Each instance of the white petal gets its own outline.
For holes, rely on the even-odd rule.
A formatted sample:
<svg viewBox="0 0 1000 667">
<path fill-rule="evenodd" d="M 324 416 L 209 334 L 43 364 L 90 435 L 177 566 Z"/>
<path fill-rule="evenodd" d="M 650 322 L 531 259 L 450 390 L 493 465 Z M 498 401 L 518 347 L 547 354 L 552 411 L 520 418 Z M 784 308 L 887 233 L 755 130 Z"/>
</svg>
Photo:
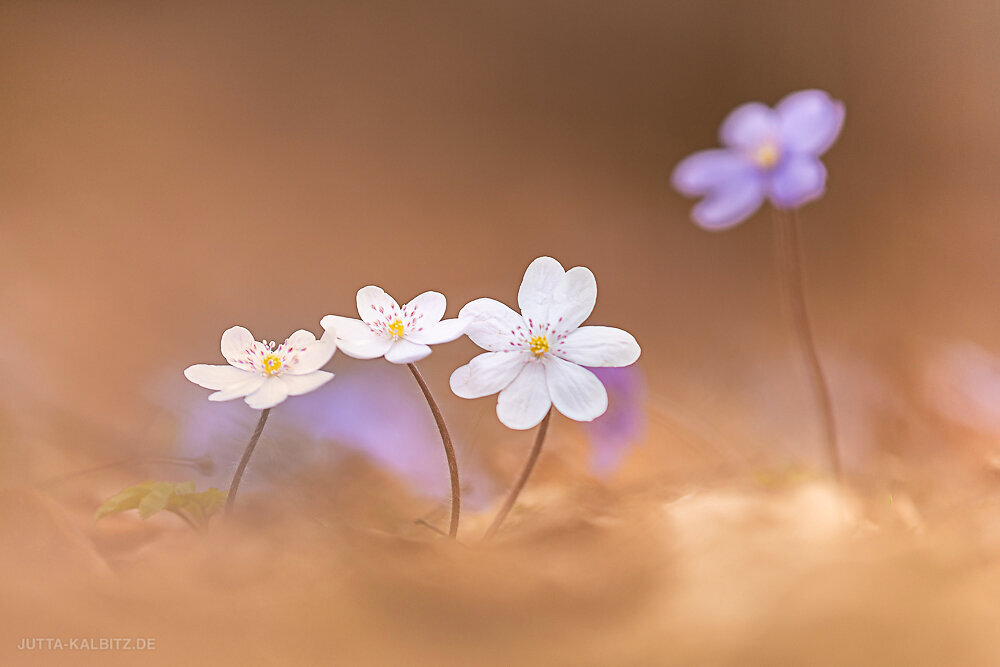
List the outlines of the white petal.
<svg viewBox="0 0 1000 667">
<path fill-rule="evenodd" d="M 466 322 L 466 335 L 479 346 L 490 351 L 503 351 L 512 349 L 516 330 L 524 329 L 524 321 L 522 317 L 506 305 L 490 298 L 480 298 L 469 303 L 459 312 L 459 319 Z"/>
<path fill-rule="evenodd" d="M 444 295 L 433 291 L 429 291 L 421 294 L 410 301 L 404 308 L 409 314 L 413 314 L 422 322 L 422 326 L 427 326 L 440 321 L 444 315 L 446 308 L 446 299 Z"/>
<path fill-rule="evenodd" d="M 553 405 L 565 416 L 576 421 L 591 421 L 604 413 L 608 406 L 607 390 L 594 373 L 578 365 L 556 357 L 550 357 L 545 361 L 546 381 Z"/>
<path fill-rule="evenodd" d="M 393 340 L 389 337 L 379 336 L 370 332 L 367 338 L 353 338 L 349 340 L 338 340 L 337 346 L 346 354 L 352 358 L 363 359 L 373 359 L 383 356 L 390 348 L 393 344 Z"/>
<path fill-rule="evenodd" d="M 576 329 L 591 313 L 596 303 L 597 293 L 596 279 L 591 271 L 585 267 L 574 267 L 567 272 L 557 286 L 553 295 L 548 314 L 548 323 L 559 331 L 566 331 Z"/>
<path fill-rule="evenodd" d="M 247 371 L 228 365 L 217 365 L 197 364 L 187 368 L 184 372 L 186 378 L 196 384 L 207 389 L 218 390 L 244 381 L 252 375 Z"/>
<path fill-rule="evenodd" d="M 384 317 L 391 312 L 398 312 L 399 307 L 396 301 L 383 290 L 376 286 L 367 286 L 358 291 L 356 299 L 359 314 L 362 320 L 370 324 Z"/>
<path fill-rule="evenodd" d="M 522 369 L 519 375 L 505 388 L 499 393 L 496 412 L 501 422 L 511 429 L 522 430 L 531 428 L 541 422 L 552 405 L 545 379 L 545 369 L 540 362 L 528 362 Z"/>
<path fill-rule="evenodd" d="M 506 387 L 517 377 L 527 360 L 522 352 L 487 352 L 474 357 L 469 363 L 455 370 L 451 375 L 450 384 L 452 390 L 458 397 L 470 399 L 482 397 L 499 392 Z"/>
<path fill-rule="evenodd" d="M 440 321 L 411 334 L 406 334 L 406 339 L 416 343 L 426 344 L 430 345 L 450 342 L 460 337 L 465 331 L 467 322 L 457 318 Z"/>
<path fill-rule="evenodd" d="M 374 333 L 366 323 L 361 320 L 332 315 L 327 315 L 321 320 L 321 324 L 327 333 L 336 335 L 337 347 L 352 357 L 362 359 L 372 359 L 384 355 L 391 345 L 392 339 Z"/>
<path fill-rule="evenodd" d="M 539 257 L 530 264 L 525 273 L 518 294 L 518 304 L 525 321 L 532 321 L 536 323 L 543 323 L 548 321 L 548 311 L 556 290 L 565 275 L 562 265 L 552 257 Z"/>
<path fill-rule="evenodd" d="M 325 371 L 315 371 L 311 373 L 302 375 L 296 375 L 284 374 L 279 378 L 284 382 L 289 396 L 298 396 L 313 391 L 331 380 L 335 374 Z"/>
<path fill-rule="evenodd" d="M 256 391 L 263 385 L 267 378 L 264 375 L 247 373 L 244 381 L 227 387 L 210 395 L 209 401 L 226 401 L 245 396 Z"/>
<path fill-rule="evenodd" d="M 294 342 L 291 336 L 288 342 L 296 348 L 287 361 L 288 368 L 286 372 L 295 375 L 302 375 L 314 372 L 329 362 L 336 350 L 335 340 L 327 335 L 318 341 L 310 332 L 296 332 L 293 337 L 297 335 Z M 304 333 L 309 336 L 300 335 Z M 302 347 L 306 348 L 300 351 Z"/>
<path fill-rule="evenodd" d="M 285 400 L 289 394 L 288 386 L 281 376 L 274 376 L 268 378 L 258 390 L 246 397 L 245 401 L 250 407 L 261 410 L 273 407 L 279 404 Z"/>
<path fill-rule="evenodd" d="M 424 358 L 431 353 L 431 348 L 426 345 L 414 343 L 404 339 L 400 340 L 394 342 L 385 354 L 385 359 L 392 363 L 401 364 L 405 364 L 414 362 Z"/>
<path fill-rule="evenodd" d="M 371 330 L 367 324 L 360 319 L 350 318 L 334 315 L 327 315 L 321 319 L 321 325 L 325 331 L 333 333 L 337 339 L 347 340 L 354 339 L 366 339 L 372 334 Z"/>
<path fill-rule="evenodd" d="M 300 347 L 304 347 L 309 345 L 316 341 L 316 337 L 312 332 L 305 330 L 298 330 L 286 338 L 285 342 L 296 348 Z"/>
<path fill-rule="evenodd" d="M 556 354 L 564 359 L 583 366 L 598 367 L 613 367 L 626 366 L 635 362 L 640 357 L 640 348 L 634 337 L 626 331 L 617 328 L 600 326 L 586 326 L 578 329 L 569 334 L 560 344 Z"/>
<path fill-rule="evenodd" d="M 254 338 L 250 331 L 243 327 L 239 326 L 235 326 L 228 329 L 223 333 L 221 341 L 221 350 L 224 357 L 231 363 L 244 357 L 247 349 L 254 343 Z"/>
</svg>

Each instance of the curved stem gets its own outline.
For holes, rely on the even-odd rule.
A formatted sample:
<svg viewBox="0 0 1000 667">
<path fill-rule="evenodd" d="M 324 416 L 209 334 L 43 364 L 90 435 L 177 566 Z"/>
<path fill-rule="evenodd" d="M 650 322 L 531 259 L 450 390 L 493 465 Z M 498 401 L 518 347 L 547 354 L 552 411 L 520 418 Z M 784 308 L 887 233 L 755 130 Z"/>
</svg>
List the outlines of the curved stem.
<svg viewBox="0 0 1000 667">
<path fill-rule="evenodd" d="M 789 309 L 802 354 L 809 373 L 814 395 L 822 422 L 827 452 L 835 476 L 841 476 L 841 467 L 833 408 L 827 381 L 819 359 L 808 313 L 803 274 L 801 245 L 799 239 L 798 220 L 794 210 L 774 209 L 773 220 L 778 253 L 779 269 L 783 295 Z"/>
<path fill-rule="evenodd" d="M 512 508 L 525 485 L 538 459 L 547 431 L 552 412 L 551 408 L 539 425 L 535 441 L 528 458 L 519 476 L 500 509 L 484 536 L 484 540 L 491 538 L 497 531 Z"/>
<path fill-rule="evenodd" d="M 203 532 L 201 527 L 197 524 L 194 521 L 186 512 L 180 511 L 172 512 L 181 518 L 187 525 L 193 529 L 198 532 Z"/>
<path fill-rule="evenodd" d="M 240 482 L 250 459 L 260 437 L 271 409 L 268 408 L 262 411 L 260 418 L 241 459 L 235 473 L 228 492 L 225 507 L 225 514 L 228 515 L 231 511 Z"/>
<path fill-rule="evenodd" d="M 422 518 L 419 518 L 414 521 L 414 525 L 419 525 L 424 527 L 442 536 L 447 537 L 452 537 L 437 527 Z"/>
<path fill-rule="evenodd" d="M 457 460 L 451 438 L 446 426 L 443 416 L 422 375 L 414 363 L 407 363 L 409 368 L 423 393 L 438 427 L 444 448 L 449 470 L 451 489 L 451 515 L 448 536 L 454 539 L 457 535 L 459 522 L 461 490 L 460 486 Z"/>
</svg>

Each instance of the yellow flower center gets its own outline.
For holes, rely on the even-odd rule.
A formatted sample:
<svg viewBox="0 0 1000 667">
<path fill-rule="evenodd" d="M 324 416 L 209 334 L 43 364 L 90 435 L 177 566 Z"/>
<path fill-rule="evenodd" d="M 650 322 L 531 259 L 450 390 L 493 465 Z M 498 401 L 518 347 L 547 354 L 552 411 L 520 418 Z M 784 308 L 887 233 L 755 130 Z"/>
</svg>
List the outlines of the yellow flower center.
<svg viewBox="0 0 1000 667">
<path fill-rule="evenodd" d="M 281 357 L 275 354 L 268 354 L 262 358 L 262 362 L 265 373 L 270 376 L 276 375 L 281 369 L 283 363 Z"/>
<path fill-rule="evenodd" d="M 397 318 L 388 324 L 387 328 L 389 333 L 395 338 L 401 338 L 404 333 L 404 326 L 401 320 Z"/>
<path fill-rule="evenodd" d="M 756 148 L 753 154 L 753 159 L 756 164 L 761 167 L 767 169 L 773 168 L 777 163 L 780 157 L 780 152 L 777 146 L 774 142 L 769 141 Z"/>
<path fill-rule="evenodd" d="M 549 345 L 546 336 L 534 336 L 529 339 L 529 346 L 532 353 L 537 357 L 543 356 L 549 349 Z"/>
</svg>

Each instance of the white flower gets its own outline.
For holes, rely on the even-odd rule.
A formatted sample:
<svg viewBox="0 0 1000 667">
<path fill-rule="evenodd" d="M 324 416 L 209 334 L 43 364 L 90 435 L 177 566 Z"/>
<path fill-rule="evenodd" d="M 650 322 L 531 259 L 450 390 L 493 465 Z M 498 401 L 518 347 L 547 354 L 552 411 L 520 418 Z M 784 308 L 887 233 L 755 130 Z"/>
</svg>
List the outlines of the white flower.
<svg viewBox="0 0 1000 667">
<path fill-rule="evenodd" d="M 584 367 L 625 366 L 634 363 L 640 355 L 640 348 L 632 335 L 620 329 L 600 326 L 579 327 L 591 313 L 596 302 L 597 288 L 594 274 L 583 266 L 565 271 L 559 262 L 550 257 L 540 257 L 532 262 L 526 271 L 518 293 L 519 314 L 497 300 L 482 298 L 471 302 L 460 311 L 459 318 L 466 321 L 466 333 L 477 345 L 489 351 L 472 359 L 470 363 L 455 370 L 450 379 L 451 389 L 462 398 L 477 398 L 499 392 L 497 414 L 501 422 L 512 429 L 527 429 L 539 424 L 552 405 L 565 416 L 578 421 L 591 421 L 604 413 L 608 404 L 607 392 L 599 379 Z"/>
<path fill-rule="evenodd" d="M 336 350 L 333 335 L 325 335 L 318 341 L 310 331 L 298 330 L 278 346 L 277 342 L 257 341 L 246 328 L 236 326 L 224 331 L 221 342 L 221 350 L 229 365 L 213 365 L 199 364 L 191 366 L 184 371 L 185 377 L 196 384 L 216 391 L 208 397 L 213 401 L 224 401 L 246 396 L 245 401 L 250 407 L 261 410 L 273 407 L 289 397 L 307 393 L 321 386 L 333 378 L 333 373 L 318 370 L 329 361 Z"/>
<path fill-rule="evenodd" d="M 327 332 L 336 331 L 337 346 L 352 358 L 371 359 L 383 356 L 392 363 L 403 364 L 417 361 L 431 354 L 430 345 L 452 341 L 464 334 L 464 323 L 457 319 L 442 320 L 446 307 L 446 299 L 442 294 L 432 291 L 424 292 L 402 307 L 380 287 L 366 286 L 357 292 L 357 306 L 361 320 L 333 315 L 322 317 L 321 324 Z"/>
</svg>

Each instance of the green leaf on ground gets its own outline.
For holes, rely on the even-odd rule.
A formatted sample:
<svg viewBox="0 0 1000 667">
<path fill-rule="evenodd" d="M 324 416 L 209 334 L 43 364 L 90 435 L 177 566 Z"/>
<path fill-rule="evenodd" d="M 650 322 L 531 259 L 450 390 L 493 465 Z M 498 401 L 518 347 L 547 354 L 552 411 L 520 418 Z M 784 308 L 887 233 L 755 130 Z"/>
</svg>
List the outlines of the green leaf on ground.
<svg viewBox="0 0 1000 667">
<path fill-rule="evenodd" d="M 125 489 L 106 500 L 98 509 L 95 515 L 95 521 L 109 515 L 136 509 L 143 520 L 155 514 L 165 510 L 176 514 L 196 528 L 205 528 L 210 517 L 223 508 L 227 494 L 215 487 L 197 493 L 195 483 L 191 481 L 178 483 L 168 482 L 147 481 Z"/>
</svg>

